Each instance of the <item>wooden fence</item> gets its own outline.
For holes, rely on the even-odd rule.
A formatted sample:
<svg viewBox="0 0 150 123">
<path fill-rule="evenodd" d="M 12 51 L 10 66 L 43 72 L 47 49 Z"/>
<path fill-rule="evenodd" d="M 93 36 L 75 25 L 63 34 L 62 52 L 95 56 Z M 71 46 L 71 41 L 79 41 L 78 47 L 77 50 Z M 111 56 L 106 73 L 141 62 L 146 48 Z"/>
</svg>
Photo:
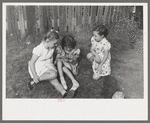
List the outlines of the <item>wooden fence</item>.
<svg viewBox="0 0 150 123">
<path fill-rule="evenodd" d="M 6 6 L 6 31 L 15 35 L 21 35 L 21 37 L 23 37 L 28 34 L 32 35 L 39 33 L 44 33 L 48 31 L 49 29 L 53 28 L 61 32 L 64 31 L 74 31 L 78 32 L 82 29 L 87 30 L 91 30 L 94 25 L 98 23 L 104 24 L 109 26 L 112 22 L 113 23 L 120 21 L 118 20 L 125 17 L 130 17 L 135 8 L 136 7 L 130 6 L 63 6 L 59 5 L 61 6 Z"/>
</svg>

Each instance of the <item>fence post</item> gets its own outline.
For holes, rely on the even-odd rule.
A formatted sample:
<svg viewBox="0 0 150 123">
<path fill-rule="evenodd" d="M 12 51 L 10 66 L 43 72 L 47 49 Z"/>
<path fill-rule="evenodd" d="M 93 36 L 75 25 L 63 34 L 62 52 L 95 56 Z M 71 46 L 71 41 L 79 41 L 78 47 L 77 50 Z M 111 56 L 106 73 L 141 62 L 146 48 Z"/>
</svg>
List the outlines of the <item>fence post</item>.
<svg viewBox="0 0 150 123">
<path fill-rule="evenodd" d="M 35 14 L 35 6 L 26 6 L 27 22 L 28 35 L 33 35 L 34 39 L 35 38 L 35 34 L 36 30 L 35 25 L 36 27 L 35 22 L 36 21 Z"/>
</svg>

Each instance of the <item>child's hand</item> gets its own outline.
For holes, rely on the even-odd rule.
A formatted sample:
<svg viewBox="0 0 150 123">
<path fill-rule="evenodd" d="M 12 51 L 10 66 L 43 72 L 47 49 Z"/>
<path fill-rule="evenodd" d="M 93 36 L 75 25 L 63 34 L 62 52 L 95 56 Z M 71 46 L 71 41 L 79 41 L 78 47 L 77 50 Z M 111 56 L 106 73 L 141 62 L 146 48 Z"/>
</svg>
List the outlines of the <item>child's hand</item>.
<svg viewBox="0 0 150 123">
<path fill-rule="evenodd" d="M 94 59 L 95 61 L 96 62 L 100 64 L 101 62 L 99 55 L 96 55 Z"/>
<path fill-rule="evenodd" d="M 41 77 L 37 76 L 33 78 L 33 81 L 36 83 L 38 83 L 40 79 L 40 78 Z"/>
<path fill-rule="evenodd" d="M 102 72 L 102 65 L 101 64 L 98 66 L 98 70 L 101 75 Z"/>
</svg>

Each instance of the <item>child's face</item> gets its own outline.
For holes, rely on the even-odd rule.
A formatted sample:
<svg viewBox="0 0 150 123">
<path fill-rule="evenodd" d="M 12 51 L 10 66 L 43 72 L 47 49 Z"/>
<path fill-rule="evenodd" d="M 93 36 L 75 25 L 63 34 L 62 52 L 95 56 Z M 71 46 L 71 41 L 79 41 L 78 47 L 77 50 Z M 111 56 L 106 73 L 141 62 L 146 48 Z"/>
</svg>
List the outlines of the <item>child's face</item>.
<svg viewBox="0 0 150 123">
<path fill-rule="evenodd" d="M 67 53 L 69 53 L 74 49 L 69 47 L 68 47 L 64 47 L 64 51 Z"/>
<path fill-rule="evenodd" d="M 47 40 L 49 40 L 47 43 L 48 47 L 51 48 L 57 47 L 58 39 L 51 40 L 51 42 L 48 38 Z"/>
<path fill-rule="evenodd" d="M 103 34 L 102 36 L 99 35 L 97 31 L 93 31 L 94 39 L 98 42 L 99 42 L 104 38 Z"/>
</svg>

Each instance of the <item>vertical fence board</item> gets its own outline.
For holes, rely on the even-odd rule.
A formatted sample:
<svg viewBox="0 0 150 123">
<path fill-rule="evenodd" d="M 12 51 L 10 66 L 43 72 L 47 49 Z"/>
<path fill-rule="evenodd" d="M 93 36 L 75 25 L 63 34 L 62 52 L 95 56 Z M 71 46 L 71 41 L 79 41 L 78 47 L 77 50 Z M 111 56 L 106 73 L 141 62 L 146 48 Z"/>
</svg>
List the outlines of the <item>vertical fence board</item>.
<svg viewBox="0 0 150 123">
<path fill-rule="evenodd" d="M 76 31 L 79 32 L 80 31 L 82 18 L 81 13 L 81 6 L 77 6 L 77 24 Z"/>
<path fill-rule="evenodd" d="M 42 6 L 43 8 L 43 22 L 44 32 L 45 34 L 48 30 L 48 23 L 47 10 L 47 6 Z"/>
<path fill-rule="evenodd" d="M 102 21 L 103 13 L 103 6 L 98 6 L 98 23 L 103 24 L 103 19 Z"/>
<path fill-rule="evenodd" d="M 52 10 L 52 6 L 49 6 L 48 8 L 49 18 L 48 19 L 49 29 L 52 29 L 52 25 L 53 27 L 52 22 L 52 17 L 53 19 L 52 15 L 53 17 Z"/>
<path fill-rule="evenodd" d="M 89 6 L 89 23 L 88 24 L 90 28 L 91 25 L 91 20 L 92 10 L 92 6 Z"/>
<path fill-rule="evenodd" d="M 70 6 L 66 6 L 65 10 L 66 12 L 66 31 L 70 30 L 69 29 L 69 23 L 68 14 L 68 10 L 69 8 L 68 7 Z"/>
<path fill-rule="evenodd" d="M 25 34 L 25 26 L 24 22 L 23 11 L 22 6 L 19 6 L 19 20 L 20 24 L 19 22 L 20 26 L 21 38 L 24 38 Z M 35 25 L 30 25 L 31 27 Z"/>
<path fill-rule="evenodd" d="M 94 26 L 96 21 L 96 12 L 97 6 L 92 6 L 92 10 L 91 21 L 91 25 Z"/>
<path fill-rule="evenodd" d="M 11 6 L 6 6 L 7 12 L 7 20 L 8 28 L 8 32 L 11 33 L 12 32 L 11 27 L 12 29 L 11 22 Z"/>
<path fill-rule="evenodd" d="M 39 6 L 39 21 L 40 29 L 40 33 L 43 33 L 44 32 L 43 19 L 43 7 L 41 6 Z"/>
<path fill-rule="evenodd" d="M 72 31 L 71 26 L 72 28 L 72 6 L 68 6 L 68 23 L 69 31 Z"/>
<path fill-rule="evenodd" d="M 76 19 L 77 15 L 76 17 L 77 12 L 76 14 L 77 9 L 75 5 L 74 10 L 74 31 L 76 31 L 76 28 L 77 18 Z"/>
<path fill-rule="evenodd" d="M 109 10 L 109 7 L 107 6 L 105 6 L 104 17 L 104 23 L 107 24 L 107 21 L 109 13 L 108 14 Z"/>
<path fill-rule="evenodd" d="M 89 6 L 85 6 L 84 13 L 85 13 L 84 16 L 84 30 L 87 30 L 88 28 L 89 15 Z"/>
<path fill-rule="evenodd" d="M 34 35 L 35 29 L 35 6 L 26 6 L 27 22 L 28 34 L 33 35 Z"/>
<path fill-rule="evenodd" d="M 59 20 L 60 16 L 60 10 L 59 12 L 60 6 L 58 6 L 57 9 L 58 16 L 57 19 L 57 24 L 58 28 L 57 26 L 57 31 L 59 31 L 60 25 L 60 20 L 59 22 L 60 18 Z"/>
<path fill-rule="evenodd" d="M 111 21 L 114 23 L 115 22 L 116 10 L 116 6 L 114 6 L 113 11 L 113 13 Z"/>
<path fill-rule="evenodd" d="M 57 9 L 58 7 L 57 6 L 53 6 L 53 8 L 54 12 L 53 10 L 54 16 L 54 29 L 57 30 L 58 29 L 57 22 L 58 14 Z"/>
<path fill-rule="evenodd" d="M 76 21 L 76 11 L 75 13 L 76 9 L 75 11 L 75 6 L 72 6 L 72 31 L 75 31 L 75 27 L 76 23 L 75 25 Z"/>
<path fill-rule="evenodd" d="M 18 24 L 18 19 L 19 21 L 18 16 L 18 11 L 17 6 L 14 6 L 14 11 L 15 23 L 15 32 L 17 36 L 19 35 Z"/>
</svg>

